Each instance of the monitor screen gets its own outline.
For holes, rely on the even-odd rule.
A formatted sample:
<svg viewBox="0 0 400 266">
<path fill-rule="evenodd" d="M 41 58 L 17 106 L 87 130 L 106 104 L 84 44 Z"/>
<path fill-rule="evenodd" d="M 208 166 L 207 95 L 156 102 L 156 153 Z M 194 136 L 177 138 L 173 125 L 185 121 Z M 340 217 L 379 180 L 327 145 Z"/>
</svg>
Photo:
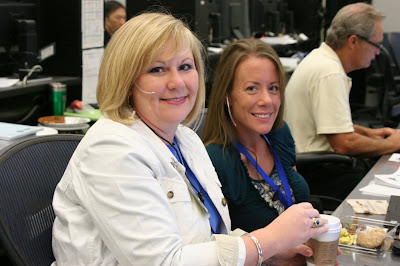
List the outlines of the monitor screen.
<svg viewBox="0 0 400 266">
<path fill-rule="evenodd" d="M 36 4 L 27 2 L 12 2 L 0 2 L 0 46 L 8 46 L 17 44 L 17 31 L 15 23 L 17 19 L 32 20 L 37 20 Z"/>
<path fill-rule="evenodd" d="M 127 14 L 128 18 L 132 17 L 144 11 L 149 10 L 160 10 L 167 9 L 171 14 L 187 23 L 191 29 L 191 30 L 195 32 L 201 41 L 205 44 L 207 44 L 209 40 L 210 30 L 210 22 L 209 18 L 212 5 L 215 0 L 200 1 L 178 0 L 148 0 L 144 1 L 130 0 L 126 0 L 126 6 Z"/>
<path fill-rule="evenodd" d="M 211 23 L 213 30 L 213 42 L 223 42 L 226 40 L 230 40 L 236 39 L 247 38 L 251 37 L 250 27 L 249 20 L 249 4 L 248 0 L 215 0 L 214 2 L 212 16 L 213 22 Z"/>
<path fill-rule="evenodd" d="M 249 0 L 249 14 L 250 20 L 251 30 L 253 34 L 273 33 L 275 34 L 284 33 L 283 30 L 285 30 L 285 26 L 287 18 L 291 16 L 288 12 L 287 7 L 287 1 L 281 0 Z M 289 30 L 292 31 L 290 24 L 289 26 Z M 285 33 L 289 32 L 287 28 Z"/>
<path fill-rule="evenodd" d="M 6 1 L 0 1 L 0 76 L 7 76 L 17 72 L 18 68 L 18 64 L 21 64 L 21 52 L 25 51 L 25 57 L 28 56 L 30 61 L 34 61 L 37 45 L 37 39 L 36 32 L 37 28 L 35 20 L 37 19 L 37 13 L 36 4 L 28 1 L 19 2 Z M 30 54 L 32 51 L 32 57 Z M 34 58 L 31 60 L 30 57 Z"/>
</svg>

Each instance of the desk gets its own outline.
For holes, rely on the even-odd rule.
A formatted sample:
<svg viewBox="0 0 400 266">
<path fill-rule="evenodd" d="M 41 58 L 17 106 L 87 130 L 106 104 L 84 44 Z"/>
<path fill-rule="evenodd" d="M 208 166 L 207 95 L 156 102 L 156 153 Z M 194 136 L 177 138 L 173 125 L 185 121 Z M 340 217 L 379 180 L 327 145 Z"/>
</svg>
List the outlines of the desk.
<svg viewBox="0 0 400 266">
<path fill-rule="evenodd" d="M 59 82 L 64 83 L 68 86 L 81 86 L 81 78 L 77 77 L 51 77 L 51 80 L 36 81 L 29 83 L 25 86 L 21 85 L 15 85 L 10 87 L 4 88 L 0 88 L 0 99 L 8 98 L 12 97 L 19 96 L 31 93 L 47 91 L 49 90 L 49 84 L 52 82 Z"/>
<path fill-rule="evenodd" d="M 341 248 L 343 254 L 337 258 L 341 266 L 342 265 L 400 265 L 400 256 L 394 256 L 390 250 L 385 253 L 384 255 L 380 256 L 356 252 L 346 248 Z M 367 185 L 373 179 L 375 174 L 387 174 L 392 173 L 398 169 L 400 165 L 400 163 L 388 161 L 389 155 L 384 155 L 379 160 L 349 195 L 346 199 L 384 199 L 389 200 L 389 197 L 383 197 L 367 195 L 362 195 L 359 189 Z M 350 205 L 344 200 L 342 204 L 331 214 L 339 218 L 350 215 L 355 215 Z M 385 215 L 369 215 L 357 214 L 356 216 L 380 220 L 385 220 Z"/>
<path fill-rule="evenodd" d="M 42 80 L 38 79 L 39 81 L 35 80 L 31 83 L 29 83 L 25 86 L 17 85 L 5 88 L 0 88 L 0 121 L 6 122 L 17 123 L 32 125 L 36 125 L 39 117 L 52 114 L 50 101 L 51 97 L 50 90 L 51 91 L 49 84 L 52 82 L 60 82 L 67 85 L 67 104 L 73 100 L 77 99 L 81 99 L 81 78 L 77 77 L 51 77 L 51 79 Z"/>
</svg>

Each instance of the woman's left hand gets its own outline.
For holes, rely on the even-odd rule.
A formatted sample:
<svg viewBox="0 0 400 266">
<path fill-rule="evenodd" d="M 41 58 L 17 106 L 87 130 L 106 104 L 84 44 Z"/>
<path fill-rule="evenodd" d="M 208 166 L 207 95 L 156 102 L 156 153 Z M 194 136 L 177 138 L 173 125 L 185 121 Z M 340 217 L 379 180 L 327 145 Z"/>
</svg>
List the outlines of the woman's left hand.
<svg viewBox="0 0 400 266">
<path fill-rule="evenodd" d="M 313 253 L 312 249 L 307 246 L 303 244 L 294 248 L 286 250 L 279 252 L 269 259 L 265 261 L 266 266 L 267 265 L 281 265 L 288 266 L 305 265 L 306 263 L 306 257 L 310 257 Z M 339 247 L 338 246 L 337 256 L 341 255 L 341 251 Z M 339 263 L 337 260 L 335 266 L 339 265 Z"/>
</svg>

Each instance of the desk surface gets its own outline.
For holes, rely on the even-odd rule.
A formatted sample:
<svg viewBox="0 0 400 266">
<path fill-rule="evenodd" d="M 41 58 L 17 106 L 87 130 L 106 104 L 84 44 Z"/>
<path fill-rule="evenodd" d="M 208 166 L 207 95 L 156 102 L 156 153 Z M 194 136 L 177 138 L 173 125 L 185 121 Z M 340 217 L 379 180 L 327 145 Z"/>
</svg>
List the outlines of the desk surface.
<svg viewBox="0 0 400 266">
<path fill-rule="evenodd" d="M 28 93 L 43 91 L 48 89 L 48 87 L 49 83 L 54 82 L 58 82 L 65 83 L 67 86 L 80 85 L 81 81 L 81 78 L 77 77 L 60 77 L 54 76 L 50 78 L 52 80 L 46 79 L 41 80 L 39 79 L 27 84 L 26 86 L 20 85 L 16 85 L 9 87 L 4 88 L 0 88 L 0 99 L 4 98 L 8 98 L 17 96 L 24 95 Z"/>
<path fill-rule="evenodd" d="M 392 254 L 391 250 L 387 251 L 384 255 L 374 255 L 361 253 L 345 248 L 341 248 L 342 255 L 337 258 L 341 266 L 342 265 L 400 265 L 400 256 L 396 256 Z M 388 161 L 390 155 L 384 155 L 380 159 L 355 188 L 348 196 L 346 199 L 385 199 L 389 201 L 389 197 L 384 197 L 368 195 L 364 195 L 358 190 L 366 185 L 373 179 L 375 174 L 387 174 L 392 173 L 398 169 L 400 165 L 400 163 Z M 342 204 L 334 211 L 332 215 L 340 218 L 349 215 L 355 215 L 350 205 L 344 200 Z M 367 215 L 357 214 L 357 216 L 380 220 L 385 220 L 385 215 Z"/>
</svg>

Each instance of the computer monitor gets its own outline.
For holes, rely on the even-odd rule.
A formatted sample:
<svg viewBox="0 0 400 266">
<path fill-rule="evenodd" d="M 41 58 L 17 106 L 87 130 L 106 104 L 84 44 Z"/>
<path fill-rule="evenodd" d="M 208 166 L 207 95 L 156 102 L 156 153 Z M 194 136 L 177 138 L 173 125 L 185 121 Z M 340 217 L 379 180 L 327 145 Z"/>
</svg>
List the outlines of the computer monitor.
<svg viewBox="0 0 400 266">
<path fill-rule="evenodd" d="M 276 35 L 282 33 L 293 33 L 293 11 L 288 10 L 288 4 L 287 0 L 249 0 L 249 9 L 250 25 L 252 33 L 257 35 L 265 33 L 273 33 Z"/>
<path fill-rule="evenodd" d="M 37 25 L 36 27 L 37 11 L 35 1 L 0 1 L 0 76 L 7 76 L 17 72 L 19 68 L 26 66 L 31 67 L 37 63 Z"/>
<path fill-rule="evenodd" d="M 148 0 L 144 1 L 130 0 L 126 0 L 126 6 L 127 14 L 129 18 L 134 16 L 144 11 L 149 10 L 157 10 L 161 7 L 168 10 L 171 14 L 180 19 L 184 20 L 189 26 L 197 35 L 201 41 L 205 44 L 209 44 L 210 34 L 210 22 L 209 18 L 210 10 L 209 6 L 214 0 L 201 1 L 187 0 Z"/>
<path fill-rule="evenodd" d="M 218 42 L 222 43 L 227 40 L 246 38 L 252 37 L 251 36 L 249 20 L 249 0 L 214 0 L 210 6 L 212 7 L 211 18 L 212 21 L 211 24 L 213 35 L 213 41 L 214 43 Z"/>
<path fill-rule="evenodd" d="M 277 12 L 277 5 L 276 1 L 270 0 L 249 0 L 249 10 L 250 24 L 252 33 L 266 33 L 264 32 L 272 31 L 271 26 L 272 22 L 271 21 L 270 16 L 268 16 L 268 12 Z"/>
<path fill-rule="evenodd" d="M 296 0 L 287 0 L 288 4 L 288 10 L 293 11 L 293 18 L 294 30 L 298 33 L 304 33 L 308 37 L 308 41 L 301 44 L 301 50 L 306 51 L 310 51 L 315 48 L 319 46 L 321 41 L 320 36 L 321 29 L 322 23 L 322 13 L 320 12 L 322 9 L 322 5 L 320 0 L 306 0 L 302 1 Z"/>
</svg>

